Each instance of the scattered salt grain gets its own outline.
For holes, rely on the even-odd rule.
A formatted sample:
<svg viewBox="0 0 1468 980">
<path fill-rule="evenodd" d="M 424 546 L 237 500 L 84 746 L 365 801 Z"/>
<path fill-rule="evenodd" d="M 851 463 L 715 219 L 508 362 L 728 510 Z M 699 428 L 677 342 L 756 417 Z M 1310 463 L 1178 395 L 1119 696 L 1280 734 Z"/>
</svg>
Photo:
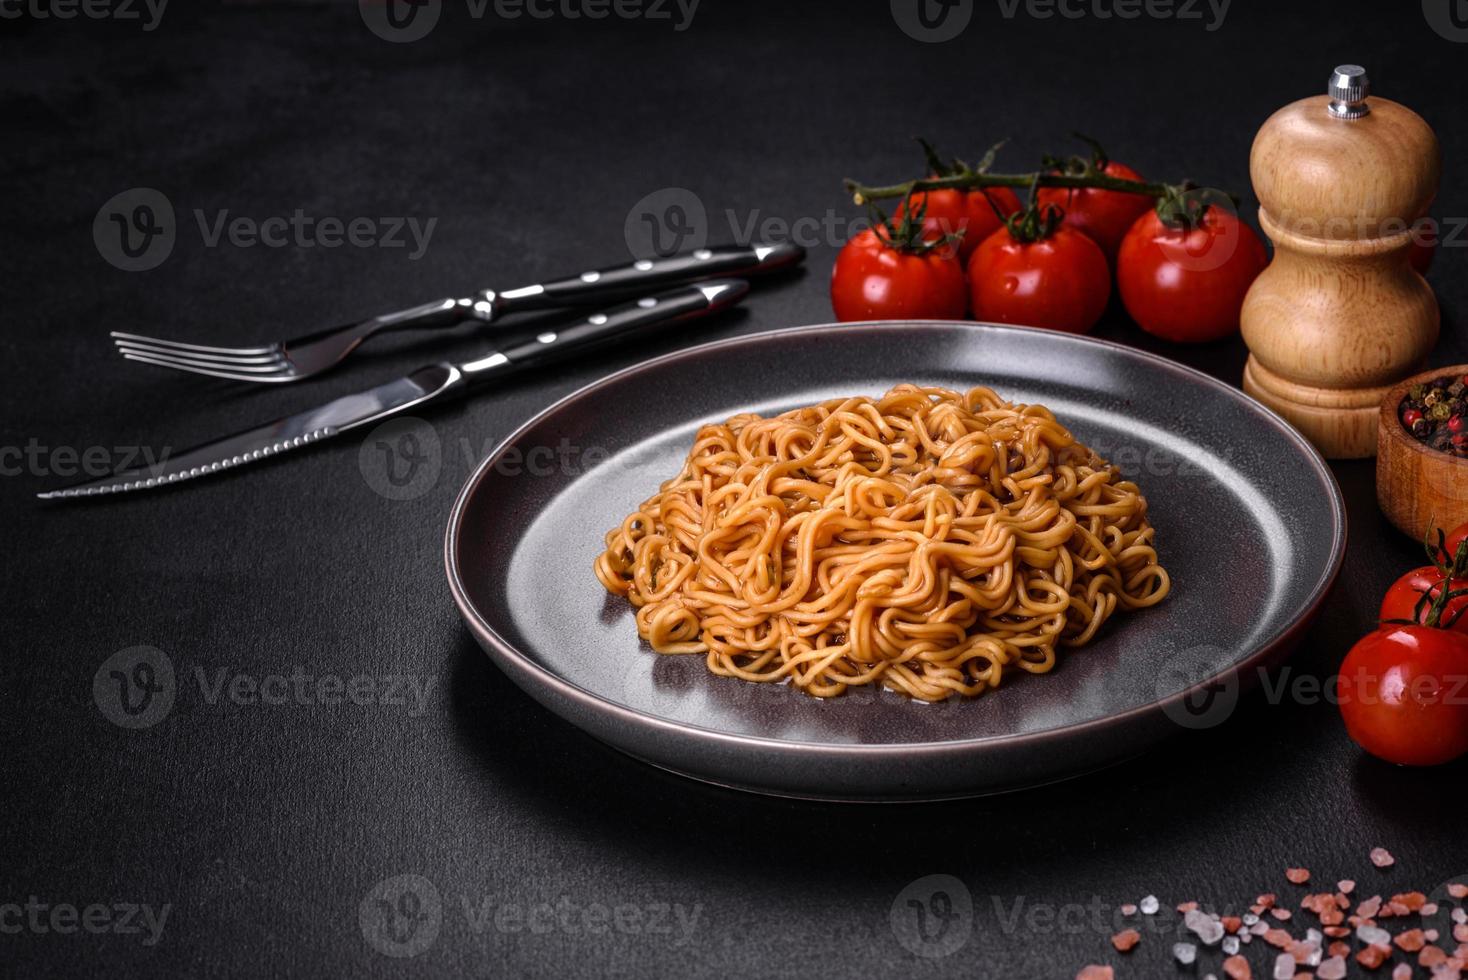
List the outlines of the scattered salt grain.
<svg viewBox="0 0 1468 980">
<path fill-rule="evenodd" d="M 1411 980 L 1413 970 L 1410 965 L 1406 963 L 1399 963 L 1394 969 L 1392 975 L 1393 980 Z"/>
<path fill-rule="evenodd" d="M 1363 923 L 1356 928 L 1356 938 L 1365 945 L 1387 945 L 1391 943 L 1393 937 L 1384 929 Z"/>
<path fill-rule="evenodd" d="M 1275 960 L 1272 973 L 1273 980 L 1293 980 L 1295 973 L 1295 959 L 1288 953 L 1281 953 Z"/>
<path fill-rule="evenodd" d="M 1379 847 L 1371 849 L 1369 857 L 1372 863 L 1379 868 L 1384 868 L 1392 866 L 1395 862 L 1394 857 L 1386 849 Z"/>
<path fill-rule="evenodd" d="M 1343 980 L 1347 974 L 1347 962 L 1342 956 L 1333 956 L 1322 963 L 1316 973 L 1318 980 Z"/>
<path fill-rule="evenodd" d="M 1180 942 L 1173 945 L 1173 955 L 1180 964 L 1186 965 L 1190 965 L 1195 962 L 1197 953 L 1197 947 L 1193 944 Z"/>
<path fill-rule="evenodd" d="M 1239 937 L 1235 936 L 1226 936 L 1222 941 L 1222 951 L 1229 956 L 1238 953 L 1240 948 L 1241 943 Z"/>
<path fill-rule="evenodd" d="M 1111 938 L 1112 945 L 1120 952 L 1126 953 L 1133 949 L 1140 941 L 1141 937 L 1139 932 L 1134 929 L 1127 929 L 1118 933 Z"/>
<path fill-rule="evenodd" d="M 1252 972 L 1247 960 L 1241 954 L 1230 957 L 1224 961 L 1223 968 L 1226 975 L 1233 980 L 1250 980 Z"/>
<path fill-rule="evenodd" d="M 1259 922 L 1259 916 L 1251 912 L 1243 914 L 1241 922 L 1246 926 L 1252 926 Z"/>
<path fill-rule="evenodd" d="M 1311 875 L 1310 870 L 1303 868 L 1288 868 L 1285 873 L 1287 879 L 1294 884 L 1301 885 L 1309 882 Z"/>
<path fill-rule="evenodd" d="M 1155 915 L 1159 909 L 1160 905 L 1159 901 L 1155 895 L 1149 895 L 1141 900 L 1139 907 L 1142 913 L 1149 915 Z"/>
<path fill-rule="evenodd" d="M 1210 946 L 1218 944 L 1225 932 L 1222 922 L 1215 917 L 1195 909 L 1189 911 L 1185 914 L 1184 923 L 1189 930 L 1195 933 L 1204 944 Z"/>
<path fill-rule="evenodd" d="M 1076 980 L 1114 980 L 1114 971 L 1111 966 L 1086 965 L 1076 976 Z"/>
<path fill-rule="evenodd" d="M 1128 903 L 1129 904 L 1123 904 L 1120 908 L 1121 913 L 1125 916 L 1132 916 L 1137 913 L 1138 909 L 1137 905 Z"/>
<path fill-rule="evenodd" d="M 1337 883 L 1337 888 L 1339 892 L 1348 895 L 1354 891 L 1356 884 L 1354 880 L 1344 879 Z"/>
</svg>

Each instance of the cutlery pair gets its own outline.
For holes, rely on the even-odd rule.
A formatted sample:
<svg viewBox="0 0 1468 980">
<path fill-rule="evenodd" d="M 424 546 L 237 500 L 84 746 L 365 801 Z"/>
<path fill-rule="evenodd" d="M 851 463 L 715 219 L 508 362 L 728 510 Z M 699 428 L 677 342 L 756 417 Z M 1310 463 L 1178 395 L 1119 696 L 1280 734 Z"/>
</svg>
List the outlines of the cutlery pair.
<svg viewBox="0 0 1468 980">
<path fill-rule="evenodd" d="M 470 320 L 487 323 L 513 312 L 605 301 L 610 297 L 680 281 L 690 284 L 616 305 L 468 361 L 431 363 L 391 382 L 190 449 L 152 465 L 121 470 L 101 478 L 37 495 L 42 499 L 74 499 L 164 486 L 278 455 L 446 398 L 490 379 L 553 361 L 598 344 L 641 336 L 650 329 L 717 313 L 738 303 L 750 288 L 742 279 L 712 278 L 735 272 L 757 274 L 791 266 L 803 260 L 805 250 L 792 244 L 706 249 L 501 292 L 487 289 L 468 299 L 448 299 L 297 339 L 254 348 L 209 347 L 113 333 L 125 358 L 193 373 L 253 382 L 280 383 L 302 380 L 333 367 L 374 334 L 393 329 L 440 328 Z"/>
</svg>

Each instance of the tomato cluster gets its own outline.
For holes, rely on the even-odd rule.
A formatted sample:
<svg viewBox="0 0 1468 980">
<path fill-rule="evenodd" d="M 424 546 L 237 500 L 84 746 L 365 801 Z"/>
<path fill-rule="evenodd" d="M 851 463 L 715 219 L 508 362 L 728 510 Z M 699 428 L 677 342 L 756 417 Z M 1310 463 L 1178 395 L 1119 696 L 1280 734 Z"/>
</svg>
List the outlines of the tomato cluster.
<svg viewBox="0 0 1468 980">
<path fill-rule="evenodd" d="M 1141 193 L 1090 186 L 1038 188 L 1028 209 L 1005 187 L 929 190 L 915 193 L 897 210 L 897 218 L 922 211 L 922 239 L 930 244 L 946 236 L 957 236 L 952 249 L 930 248 L 899 262 L 881 253 L 890 236 L 860 234 L 845 246 L 832 273 L 831 292 L 834 311 L 840 320 L 892 318 L 974 319 L 1084 333 L 1098 322 L 1109 302 L 1114 277 L 1126 311 L 1144 330 L 1176 342 L 1208 342 L 1235 333 L 1245 293 L 1269 259 L 1258 236 L 1226 207 L 1182 194 L 1156 199 Z M 1105 157 L 1099 150 L 1090 165 L 1078 165 L 1085 179 L 1110 178 L 1142 182 L 1135 170 Z M 961 304 L 953 283 L 966 277 L 967 295 Z"/>
<path fill-rule="evenodd" d="M 1435 766 L 1468 754 L 1468 524 L 1464 525 L 1426 545 L 1431 564 L 1406 573 L 1386 591 L 1380 610 L 1381 626 L 1354 645 L 1342 664 L 1338 680 L 1341 710 L 1349 735 L 1369 753 L 1400 765 Z"/>
</svg>

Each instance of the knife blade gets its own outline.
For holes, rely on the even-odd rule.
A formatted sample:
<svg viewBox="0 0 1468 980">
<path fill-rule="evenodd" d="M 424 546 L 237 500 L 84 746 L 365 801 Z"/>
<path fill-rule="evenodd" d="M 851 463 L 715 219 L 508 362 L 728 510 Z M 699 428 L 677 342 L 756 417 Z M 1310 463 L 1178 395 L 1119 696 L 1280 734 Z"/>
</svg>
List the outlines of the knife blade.
<svg viewBox="0 0 1468 980">
<path fill-rule="evenodd" d="M 429 364 L 393 381 L 201 445 L 151 464 L 116 471 L 104 477 L 36 495 L 42 500 L 70 500 L 156 488 L 220 472 L 301 448 L 457 393 L 487 379 L 551 361 L 566 354 L 614 339 L 625 339 L 651 328 L 716 313 L 737 304 L 749 290 L 744 280 L 709 280 L 615 307 L 466 362 Z"/>
</svg>

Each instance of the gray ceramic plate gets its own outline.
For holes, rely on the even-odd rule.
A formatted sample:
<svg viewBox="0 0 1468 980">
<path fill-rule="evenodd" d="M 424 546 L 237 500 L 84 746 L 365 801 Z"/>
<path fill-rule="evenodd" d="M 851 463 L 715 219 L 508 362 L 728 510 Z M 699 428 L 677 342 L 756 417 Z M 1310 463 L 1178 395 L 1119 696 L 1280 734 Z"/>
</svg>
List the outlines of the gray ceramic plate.
<svg viewBox="0 0 1468 980">
<path fill-rule="evenodd" d="M 447 572 L 455 601 L 475 637 L 501 669 L 542 704 L 595 737 L 652 764 L 714 783 L 781 795 L 870 800 L 978 795 L 1049 782 L 1122 761 L 1171 733 L 1221 722 L 1261 668 L 1285 656 L 1335 580 L 1345 547 L 1344 513 L 1338 487 L 1322 459 L 1292 428 L 1235 389 L 1178 364 L 1121 346 L 1049 331 L 972 324 L 888 323 L 800 328 L 738 338 L 671 354 L 614 374 L 560 401 L 513 433 L 478 469 L 459 494 L 446 535 Z M 1049 675 L 1016 677 L 976 700 L 927 706 L 886 691 L 862 690 L 826 702 L 782 686 L 754 684 L 709 675 L 700 656 L 658 656 L 638 639 L 630 605 L 606 595 L 591 570 L 605 533 L 677 470 L 699 425 L 748 410 L 769 414 L 852 393 L 875 395 L 900 382 L 992 387 L 1010 400 L 1044 403 L 1077 435 L 1141 483 L 1174 588 L 1166 603 L 1114 621 L 1092 646 L 1068 653 Z"/>
</svg>

